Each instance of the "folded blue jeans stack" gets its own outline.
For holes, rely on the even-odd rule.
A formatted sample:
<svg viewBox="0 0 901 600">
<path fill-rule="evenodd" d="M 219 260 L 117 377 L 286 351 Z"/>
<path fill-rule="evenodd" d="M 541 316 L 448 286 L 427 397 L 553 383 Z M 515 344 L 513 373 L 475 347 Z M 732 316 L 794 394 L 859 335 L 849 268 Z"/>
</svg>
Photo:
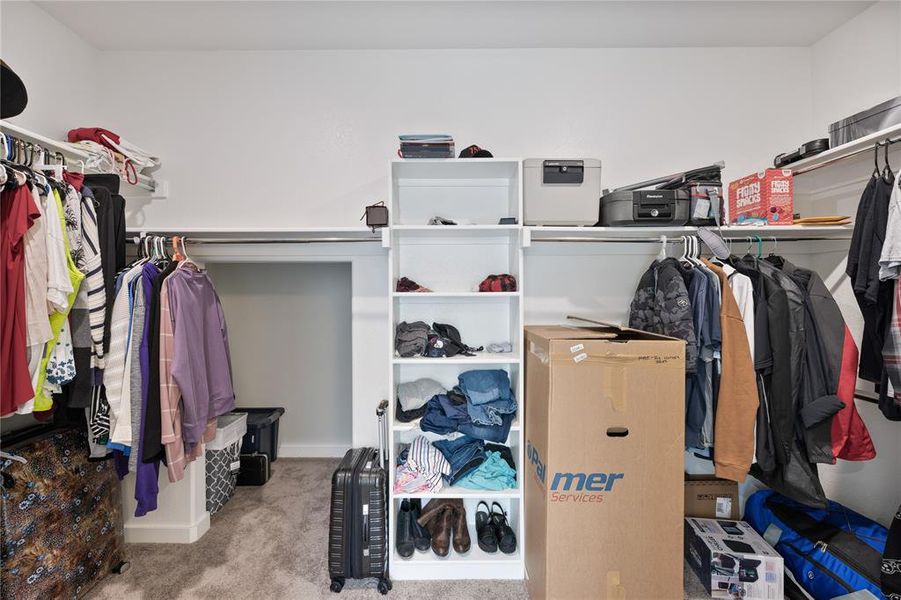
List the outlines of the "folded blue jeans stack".
<svg viewBox="0 0 901 600">
<path fill-rule="evenodd" d="M 505 370 L 473 370 L 462 373 L 458 376 L 458 387 L 467 399 L 467 410 L 473 423 L 480 425 L 502 425 L 504 415 L 515 413 L 517 406 L 510 384 L 509 377 Z"/>
<path fill-rule="evenodd" d="M 458 377 L 458 385 L 451 394 L 437 394 L 430 399 L 425 408 L 425 413 L 420 422 L 421 430 L 442 434 L 459 432 L 474 438 L 492 442 L 505 442 L 517 409 L 517 403 L 510 385 L 509 376 L 505 370 L 497 370 L 472 370 L 461 373 Z M 465 400 L 455 401 L 455 398 L 465 398 Z"/>
</svg>

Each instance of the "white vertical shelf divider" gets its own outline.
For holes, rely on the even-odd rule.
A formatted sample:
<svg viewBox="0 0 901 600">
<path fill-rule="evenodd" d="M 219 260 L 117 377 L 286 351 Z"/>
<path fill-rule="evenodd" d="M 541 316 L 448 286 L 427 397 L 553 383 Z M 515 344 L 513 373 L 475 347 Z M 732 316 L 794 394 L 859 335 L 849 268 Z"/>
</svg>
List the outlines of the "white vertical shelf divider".
<svg viewBox="0 0 901 600">
<path fill-rule="evenodd" d="M 433 440 L 444 436 L 422 432 L 417 422 L 401 423 L 395 416 L 396 400 L 392 397 L 389 410 L 390 572 L 394 580 L 522 579 L 524 575 L 524 513 L 523 490 L 525 442 L 522 425 L 524 412 L 523 334 L 524 316 L 522 293 L 478 293 L 478 284 L 489 274 L 511 273 L 517 278 L 517 290 L 523 288 L 522 159 L 494 159 L 394 160 L 389 167 L 389 228 L 383 239 L 389 248 L 390 318 L 392 325 L 388 342 L 389 388 L 396 398 L 396 384 L 424 377 L 436 379 L 449 389 L 456 384 L 458 374 L 469 369 L 506 369 L 519 406 L 507 441 L 516 462 L 517 488 L 503 491 L 480 491 L 446 485 L 439 493 L 394 493 L 395 467 L 400 446 L 421 434 Z M 396 518 L 403 499 L 420 497 L 423 505 L 438 497 L 463 497 L 472 544 L 469 552 L 461 556 L 452 549 L 444 559 L 428 550 L 403 559 L 395 551 Z M 459 329 L 464 343 L 477 347 L 493 342 L 511 342 L 512 353 L 483 353 L 467 358 L 397 358 L 394 353 L 394 327 L 398 322 L 418 320 L 453 324 Z M 514 554 L 486 553 L 478 548 L 474 514 L 479 500 L 502 504 L 519 541 Z M 395 293 L 397 279 L 405 276 L 431 289 L 433 293 Z M 436 215 L 457 221 L 457 226 L 428 226 L 428 220 Z M 499 225 L 500 217 L 515 217 L 516 225 Z"/>
</svg>

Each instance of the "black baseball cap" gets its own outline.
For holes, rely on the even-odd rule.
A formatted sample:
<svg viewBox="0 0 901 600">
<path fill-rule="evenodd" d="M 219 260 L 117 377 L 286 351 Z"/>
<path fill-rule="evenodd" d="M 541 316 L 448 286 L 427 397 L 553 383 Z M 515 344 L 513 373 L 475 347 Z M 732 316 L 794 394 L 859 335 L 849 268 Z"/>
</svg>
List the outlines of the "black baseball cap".
<svg viewBox="0 0 901 600">
<path fill-rule="evenodd" d="M 16 116 L 22 113 L 26 107 L 28 98 L 26 89 L 21 79 L 4 61 L 0 60 L 0 118 L 4 119 Z"/>
</svg>

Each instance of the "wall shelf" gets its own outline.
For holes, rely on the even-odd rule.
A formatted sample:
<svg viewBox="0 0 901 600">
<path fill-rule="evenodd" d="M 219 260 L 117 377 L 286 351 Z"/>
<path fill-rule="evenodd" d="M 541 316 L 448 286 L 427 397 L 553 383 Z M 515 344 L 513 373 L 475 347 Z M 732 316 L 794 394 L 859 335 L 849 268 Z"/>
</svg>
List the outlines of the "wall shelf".
<svg viewBox="0 0 901 600">
<path fill-rule="evenodd" d="M 465 299 L 470 298 L 482 300 L 495 300 L 518 297 L 522 294 L 519 290 L 511 292 L 392 292 L 392 297 L 408 300 L 420 300 L 424 301 Z"/>
<path fill-rule="evenodd" d="M 497 491 L 493 490 L 477 490 L 456 486 L 446 486 L 439 492 L 409 493 L 401 493 L 395 492 L 394 497 L 398 499 L 411 498 L 431 499 L 432 498 L 475 498 L 489 500 L 503 498 L 517 498 L 521 497 L 521 490 L 515 489 Z M 469 533 L 474 534 L 474 529 Z"/>
<path fill-rule="evenodd" d="M 405 423 L 395 420 L 392 425 L 392 431 L 402 433 L 419 430 L 419 419 L 417 419 L 408 423 Z M 516 432 L 522 430 L 518 419 L 512 422 L 510 430 L 512 432 Z"/>
<path fill-rule="evenodd" d="M 85 162 L 92 156 L 87 152 L 78 148 L 69 142 L 57 140 L 29 130 L 13 123 L 3 120 L 0 124 L 1 131 L 21 140 L 39 145 L 48 150 L 61 153 L 69 160 Z M 137 174 L 137 183 L 131 184 L 125 178 L 121 178 L 122 183 L 128 186 L 145 190 L 151 193 L 152 198 L 164 198 L 168 197 L 169 190 L 167 181 L 158 181 L 149 175 Z"/>
<path fill-rule="evenodd" d="M 901 123 L 881 130 L 853 141 L 832 148 L 814 156 L 800 160 L 787 166 L 796 177 L 850 158 L 873 149 L 875 144 L 887 140 L 901 140 Z"/>
<path fill-rule="evenodd" d="M 503 353 L 493 354 L 483 352 L 475 353 L 477 355 L 472 357 L 464 356 L 446 357 L 440 358 L 418 357 L 405 358 L 393 357 L 392 360 L 393 364 L 445 365 L 459 364 L 474 365 L 497 365 L 518 364 L 522 361 L 520 357 L 515 351 L 510 353 Z"/>
<path fill-rule="evenodd" d="M 690 226 L 674 227 L 542 227 L 528 226 L 524 228 L 523 245 L 529 247 L 534 242 L 562 242 L 634 243 L 638 242 L 659 243 L 661 236 L 666 236 L 670 242 L 678 242 L 679 236 L 696 235 L 700 228 Z M 722 234 L 725 240 L 744 241 L 758 236 L 764 241 L 778 240 L 793 241 L 807 240 L 814 241 L 847 240 L 853 231 L 853 224 L 836 226 L 808 225 L 762 226 L 730 226 L 707 228 Z"/>
</svg>

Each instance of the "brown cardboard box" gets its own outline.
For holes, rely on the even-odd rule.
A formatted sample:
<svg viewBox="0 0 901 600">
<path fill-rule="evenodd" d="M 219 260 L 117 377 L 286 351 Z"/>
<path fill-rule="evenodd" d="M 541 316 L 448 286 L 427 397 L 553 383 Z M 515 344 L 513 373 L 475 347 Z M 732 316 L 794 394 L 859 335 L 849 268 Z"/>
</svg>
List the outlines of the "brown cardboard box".
<svg viewBox="0 0 901 600">
<path fill-rule="evenodd" d="M 686 475 L 685 486 L 685 516 L 714 519 L 726 519 L 739 520 L 738 486 L 736 482 L 717 478 L 711 475 Z"/>
<path fill-rule="evenodd" d="M 645 600 L 683 598 L 683 551 L 684 341 L 647 333 L 611 327 L 580 328 L 557 326 L 527 326 L 525 429 L 528 455 L 525 479 L 525 559 L 530 600 L 558 599 L 565 600 L 632 598 Z"/>
</svg>

